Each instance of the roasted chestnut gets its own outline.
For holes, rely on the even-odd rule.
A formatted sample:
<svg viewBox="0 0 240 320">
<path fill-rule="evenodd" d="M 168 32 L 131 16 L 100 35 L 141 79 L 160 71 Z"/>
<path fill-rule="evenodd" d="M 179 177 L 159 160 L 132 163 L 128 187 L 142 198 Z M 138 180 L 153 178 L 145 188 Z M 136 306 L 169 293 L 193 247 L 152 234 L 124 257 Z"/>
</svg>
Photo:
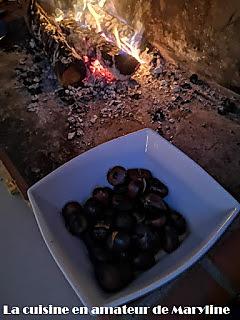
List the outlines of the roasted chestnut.
<svg viewBox="0 0 240 320">
<path fill-rule="evenodd" d="M 165 212 L 167 211 L 167 207 L 163 200 L 162 200 L 161 196 L 155 193 L 148 193 L 142 198 L 142 202 L 145 209 L 150 210 L 148 211 L 156 212 L 156 210 Z"/>
<path fill-rule="evenodd" d="M 82 206 L 80 205 L 81 204 L 75 201 L 70 202 L 66 203 L 62 210 L 62 214 L 65 219 L 70 216 L 72 215 L 76 215 L 84 213 L 83 212 Z"/>
<path fill-rule="evenodd" d="M 99 223 L 94 226 L 92 230 L 92 235 L 95 240 L 100 241 L 105 241 L 107 238 L 110 232 L 110 226 L 106 224 L 105 225 L 103 221 L 103 223 Z"/>
<path fill-rule="evenodd" d="M 104 263 L 104 264 L 99 265 L 95 268 L 95 272 L 97 280 L 98 280 L 99 284 L 104 291 L 110 292 L 114 292 L 118 291 L 127 285 L 131 281 L 133 280 L 133 272 L 131 267 L 130 264 L 126 263 L 122 263 L 117 265 L 109 264 Z"/>
<path fill-rule="evenodd" d="M 112 204 L 113 208 L 119 211 L 129 211 L 133 209 L 134 205 L 134 204 L 133 200 L 132 200 L 126 196 L 121 194 L 114 194 L 112 198 Z"/>
<path fill-rule="evenodd" d="M 167 221 L 167 215 L 164 213 L 160 212 L 159 214 L 152 217 L 146 220 L 146 224 L 152 226 L 153 228 L 160 229 L 164 227 L 166 225 Z"/>
<path fill-rule="evenodd" d="M 90 257 L 93 262 L 93 263 L 97 263 L 110 262 L 114 259 L 112 259 L 112 254 L 104 248 L 100 247 L 93 247 L 89 252 Z"/>
<path fill-rule="evenodd" d="M 133 261 L 133 265 L 135 269 L 135 270 L 139 271 L 143 271 L 148 269 L 152 267 L 156 263 L 154 255 L 151 253 L 146 252 L 142 252 L 140 253 L 134 257 Z"/>
<path fill-rule="evenodd" d="M 176 211 L 172 210 L 169 215 L 169 217 L 168 224 L 174 227 L 176 230 L 179 236 L 183 235 L 187 230 L 187 225 L 186 221 L 182 215 Z"/>
<path fill-rule="evenodd" d="M 135 219 L 130 213 L 126 212 L 121 212 L 117 214 L 115 218 L 114 225 L 117 230 L 130 231 L 133 227 L 135 223 L 136 220 Z"/>
<path fill-rule="evenodd" d="M 147 226 L 143 224 L 138 224 L 135 228 L 132 241 L 138 249 L 154 253 L 158 252 L 160 248 L 160 240 L 158 234 L 148 226 Z"/>
<path fill-rule="evenodd" d="M 113 190 L 114 194 L 127 194 L 128 190 L 128 186 L 125 182 L 125 184 L 121 184 L 116 186 L 114 186 Z"/>
<path fill-rule="evenodd" d="M 109 234 L 107 241 L 107 245 L 110 250 L 117 251 L 123 251 L 127 250 L 130 246 L 131 241 L 129 235 L 123 232 L 114 231 L 110 236 Z"/>
<path fill-rule="evenodd" d="M 80 214 L 70 214 L 65 220 L 65 224 L 67 228 L 73 235 L 78 236 L 80 237 L 82 234 L 87 228 L 88 224 L 86 219 L 84 215 Z"/>
<path fill-rule="evenodd" d="M 99 202 L 103 204 L 103 206 L 108 207 L 110 204 L 111 203 L 112 191 L 110 188 L 106 187 L 100 188 L 102 187 L 97 187 L 99 188 L 95 188 L 92 194 L 93 198 L 97 199 Z"/>
<path fill-rule="evenodd" d="M 146 219 L 146 215 L 145 210 L 140 209 L 136 209 L 131 212 L 132 215 L 135 219 L 137 223 L 143 223 L 145 220 Z"/>
<path fill-rule="evenodd" d="M 147 184 L 145 179 L 143 178 L 144 179 L 131 180 L 128 185 L 128 196 L 131 198 L 136 198 L 136 197 L 141 195 L 145 191 L 146 187 Z"/>
<path fill-rule="evenodd" d="M 151 172 L 149 170 L 140 168 L 135 168 L 137 169 L 128 169 L 127 171 L 127 175 L 129 179 L 129 180 L 133 180 L 144 179 L 149 180 L 152 176 Z"/>
<path fill-rule="evenodd" d="M 176 230 L 176 229 L 171 226 L 165 226 L 164 231 L 161 235 L 162 237 L 161 236 L 162 247 L 165 252 L 170 253 L 174 251 L 178 248 L 180 244 L 178 234 Z"/>
<path fill-rule="evenodd" d="M 120 274 L 119 269 L 117 266 L 111 264 L 107 264 L 105 263 L 101 265 L 97 265 L 95 269 L 96 278 L 99 284 L 104 291 L 110 292 L 114 292 L 119 290 L 123 287 L 123 283 L 122 283 Z"/>
<path fill-rule="evenodd" d="M 132 255 L 130 251 L 128 250 L 129 251 L 125 251 L 115 252 L 115 255 L 114 256 L 117 261 L 132 261 Z"/>
<path fill-rule="evenodd" d="M 110 207 L 105 209 L 103 214 L 105 219 L 107 216 L 109 219 L 113 217 L 115 214 L 116 212 L 117 211 L 112 208 Z"/>
<path fill-rule="evenodd" d="M 157 193 L 158 194 L 163 198 L 167 196 L 168 194 L 168 189 L 166 185 L 162 183 L 159 179 L 155 178 L 151 178 L 148 183 L 148 188 L 149 192 Z"/>
<path fill-rule="evenodd" d="M 92 222 L 94 222 L 98 220 L 102 220 L 100 219 L 103 218 L 103 207 L 101 203 L 97 199 L 93 198 L 89 198 L 85 203 L 84 206 L 84 210 L 88 219 Z"/>
<path fill-rule="evenodd" d="M 115 166 L 115 167 L 109 170 L 107 174 L 107 179 L 109 183 L 113 186 L 115 186 L 119 185 L 124 184 L 125 181 L 127 176 L 127 172 L 125 168 L 120 166 Z"/>
</svg>

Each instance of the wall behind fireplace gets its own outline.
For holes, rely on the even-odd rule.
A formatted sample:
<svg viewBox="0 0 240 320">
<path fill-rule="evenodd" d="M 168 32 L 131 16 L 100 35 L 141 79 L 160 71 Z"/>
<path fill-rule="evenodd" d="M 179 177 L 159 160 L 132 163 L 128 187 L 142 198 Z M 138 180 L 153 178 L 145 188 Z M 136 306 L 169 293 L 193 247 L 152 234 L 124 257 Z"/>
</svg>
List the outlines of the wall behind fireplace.
<svg viewBox="0 0 240 320">
<path fill-rule="evenodd" d="M 160 46 L 165 47 L 179 61 L 186 62 L 192 70 L 203 74 L 228 87 L 240 88 L 240 0 L 136 0 L 114 0 L 118 13 L 132 23 L 138 20 L 143 21 L 146 29 L 146 33 L 149 38 Z"/>
</svg>

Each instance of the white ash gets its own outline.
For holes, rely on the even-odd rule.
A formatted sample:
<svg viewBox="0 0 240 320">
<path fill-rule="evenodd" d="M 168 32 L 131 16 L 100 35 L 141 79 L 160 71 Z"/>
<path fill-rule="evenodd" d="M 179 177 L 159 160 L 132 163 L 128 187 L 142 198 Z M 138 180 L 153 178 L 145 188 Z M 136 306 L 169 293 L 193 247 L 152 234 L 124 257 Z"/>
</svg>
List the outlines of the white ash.
<svg viewBox="0 0 240 320">
<path fill-rule="evenodd" d="M 91 124 L 95 124 L 98 118 L 97 114 L 96 116 L 95 114 L 90 120 Z"/>
<path fill-rule="evenodd" d="M 82 85 L 76 88 L 71 86 L 64 88 L 60 87 L 56 79 L 55 75 L 49 62 L 44 56 L 40 54 L 35 42 L 31 40 L 29 44 L 31 51 L 31 56 L 27 54 L 27 58 L 22 60 L 20 65 L 16 70 L 17 79 L 26 87 L 31 96 L 31 104 L 27 107 L 27 111 L 35 112 L 40 107 L 33 104 L 39 101 L 48 101 L 48 94 L 53 95 L 58 102 L 59 107 L 69 108 L 69 113 L 66 119 L 69 125 L 68 130 L 67 139 L 76 141 L 78 138 L 83 144 L 84 130 L 90 126 L 108 123 L 117 118 L 124 118 L 133 120 L 144 124 L 143 116 L 137 115 L 132 109 L 133 105 L 140 111 L 142 105 L 148 105 L 150 121 L 157 126 L 158 133 L 172 130 L 176 126 L 172 125 L 183 115 L 191 112 L 191 106 L 194 101 L 200 101 L 203 108 L 221 106 L 224 97 L 205 82 L 193 76 L 190 80 L 186 73 L 164 60 L 160 53 L 156 51 L 148 55 L 150 62 L 141 65 L 132 79 L 125 81 L 118 81 L 108 82 L 103 78 L 96 78 L 92 77 L 84 81 Z M 180 115 L 174 116 L 176 110 L 180 111 Z M 93 108 L 98 105 L 102 106 L 98 110 Z"/>
<path fill-rule="evenodd" d="M 69 133 L 68 134 L 68 140 L 71 140 L 75 137 L 76 133 L 77 132 L 71 132 Z"/>
</svg>

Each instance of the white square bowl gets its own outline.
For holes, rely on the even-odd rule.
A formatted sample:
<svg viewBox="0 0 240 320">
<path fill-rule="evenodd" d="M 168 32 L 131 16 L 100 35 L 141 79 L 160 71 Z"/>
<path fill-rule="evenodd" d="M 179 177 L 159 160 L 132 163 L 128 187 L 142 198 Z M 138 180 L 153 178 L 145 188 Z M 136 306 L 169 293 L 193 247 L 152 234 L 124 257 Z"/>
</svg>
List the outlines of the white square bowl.
<svg viewBox="0 0 240 320">
<path fill-rule="evenodd" d="M 200 258 L 216 242 L 238 213 L 240 206 L 238 202 L 198 165 L 174 146 L 150 129 L 145 129 L 113 140 L 98 146 L 80 155 L 62 166 L 44 178 L 29 189 L 28 194 L 35 216 L 43 237 L 56 262 L 81 300 L 83 304 L 89 307 L 96 306 L 116 306 L 126 303 L 143 295 L 161 286 L 188 268 Z M 138 276 L 128 287 L 115 294 L 108 294 L 102 291 L 95 280 L 92 265 L 88 257 L 86 248 L 82 242 L 67 231 L 60 215 L 61 209 L 65 203 L 71 200 L 76 200 L 82 202 L 87 199 L 96 185 L 108 185 L 106 178 L 107 170 L 116 165 L 121 165 L 127 168 L 142 167 L 151 170 L 154 175 L 165 183 L 169 188 L 169 193 L 166 200 L 174 209 L 182 213 L 189 224 L 190 234 L 178 249 L 170 254 L 164 255 L 154 267 Z"/>
</svg>

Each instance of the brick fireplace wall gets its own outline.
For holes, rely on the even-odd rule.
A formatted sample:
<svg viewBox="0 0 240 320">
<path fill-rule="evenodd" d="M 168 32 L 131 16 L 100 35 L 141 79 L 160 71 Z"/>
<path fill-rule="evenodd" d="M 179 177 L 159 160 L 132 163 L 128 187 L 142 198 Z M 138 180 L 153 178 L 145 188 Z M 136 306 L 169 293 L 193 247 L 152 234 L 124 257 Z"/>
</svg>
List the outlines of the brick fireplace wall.
<svg viewBox="0 0 240 320">
<path fill-rule="evenodd" d="M 146 35 L 159 46 L 163 47 L 177 59 L 184 63 L 194 71 L 205 75 L 225 86 L 240 92 L 240 1 L 237 0 L 143 0 L 113 0 L 120 16 L 124 17 L 131 23 L 141 20 L 144 24 L 146 29 Z"/>
</svg>

